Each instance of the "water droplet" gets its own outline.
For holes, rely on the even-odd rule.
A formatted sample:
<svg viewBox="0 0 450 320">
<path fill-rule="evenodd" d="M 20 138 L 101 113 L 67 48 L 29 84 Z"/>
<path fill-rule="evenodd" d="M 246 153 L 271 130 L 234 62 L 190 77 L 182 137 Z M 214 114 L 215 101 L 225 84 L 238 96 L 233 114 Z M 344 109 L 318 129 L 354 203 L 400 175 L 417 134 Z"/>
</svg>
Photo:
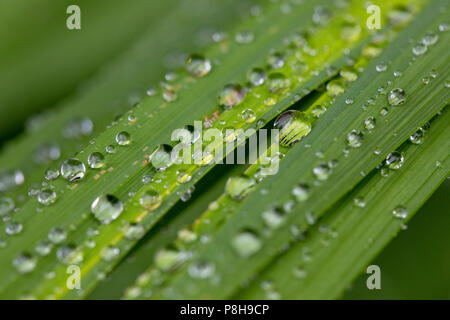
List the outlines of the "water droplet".
<svg viewBox="0 0 450 320">
<path fill-rule="evenodd" d="M 126 226 L 124 234 L 125 238 L 129 239 L 130 240 L 137 240 L 141 238 L 145 233 L 145 230 L 143 226 L 138 224 L 133 223 Z"/>
<path fill-rule="evenodd" d="M 327 163 L 321 163 L 314 167 L 313 169 L 313 173 L 316 177 L 317 179 L 322 181 L 327 180 L 332 171 L 330 167 L 329 167 Z"/>
<path fill-rule="evenodd" d="M 427 32 L 423 38 L 422 39 L 422 43 L 426 46 L 430 46 L 434 45 L 437 41 L 439 37 L 436 33 L 432 32 Z"/>
<path fill-rule="evenodd" d="M 221 92 L 219 96 L 219 104 L 225 108 L 225 109 L 229 109 L 241 103 L 245 97 L 246 96 L 246 92 L 244 88 L 238 84 L 227 84 Z"/>
<path fill-rule="evenodd" d="M 180 183 L 185 183 L 189 182 L 192 178 L 192 177 L 189 172 L 182 171 L 178 173 L 177 180 Z"/>
<path fill-rule="evenodd" d="M 394 151 L 387 156 L 386 161 L 386 165 L 391 169 L 392 169 L 396 170 L 401 168 L 404 162 L 404 158 L 403 154 L 397 151 Z"/>
<path fill-rule="evenodd" d="M 254 68 L 248 73 L 247 78 L 249 82 L 252 86 L 258 86 L 262 85 L 265 81 L 267 77 L 267 75 L 263 69 L 258 68 Z"/>
<path fill-rule="evenodd" d="M 261 241 L 258 236 L 254 233 L 250 231 L 243 231 L 235 236 L 232 241 L 232 245 L 236 252 L 242 257 L 247 258 L 257 253 L 261 249 L 262 245 Z"/>
<path fill-rule="evenodd" d="M 116 141 L 118 145 L 122 146 L 129 145 L 131 142 L 131 138 L 129 133 L 125 131 L 121 131 L 123 132 L 119 132 L 116 136 Z"/>
<path fill-rule="evenodd" d="M 49 181 L 54 180 L 58 177 L 60 173 L 59 170 L 58 170 L 51 168 L 47 168 L 44 174 L 44 178 Z"/>
<path fill-rule="evenodd" d="M 376 119 L 373 117 L 371 116 L 369 117 L 364 121 L 365 127 L 368 131 L 370 131 L 374 129 L 375 129 L 376 123 Z"/>
<path fill-rule="evenodd" d="M 422 128 L 419 128 L 415 133 L 410 136 L 410 141 L 414 144 L 422 144 L 424 140 L 425 132 L 426 131 Z"/>
<path fill-rule="evenodd" d="M 242 111 L 241 115 L 240 115 L 244 122 L 249 123 L 249 124 L 254 122 L 256 119 L 256 113 L 251 109 L 244 109 L 246 110 Z"/>
<path fill-rule="evenodd" d="M 311 130 L 311 122 L 308 116 L 304 113 L 299 111 L 293 110 L 288 110 L 280 115 L 276 120 L 273 127 L 280 129 L 280 144 L 284 146 L 291 146 L 295 143 L 301 140 L 304 136 L 308 135 Z"/>
<path fill-rule="evenodd" d="M 63 129 L 63 134 L 66 138 L 73 139 L 80 139 L 86 136 L 90 136 L 93 131 L 94 127 L 93 123 L 90 119 L 85 117 L 86 118 L 75 118 L 68 121 Z"/>
<path fill-rule="evenodd" d="M 266 211 L 263 212 L 261 216 L 265 224 L 271 229 L 275 229 L 283 225 L 286 220 L 286 218 L 285 214 L 281 210 L 277 208 L 273 208 L 273 209 Z"/>
<path fill-rule="evenodd" d="M 286 88 L 290 85 L 290 81 L 284 74 L 277 72 L 273 73 L 271 73 L 268 78 L 268 89 L 272 92 L 278 92 Z"/>
<path fill-rule="evenodd" d="M 99 152 L 94 152 L 90 154 L 87 161 L 90 168 L 95 169 L 101 168 L 105 165 L 104 158 L 103 154 Z"/>
<path fill-rule="evenodd" d="M 118 216 L 122 213 L 123 209 L 123 205 L 121 201 L 116 197 L 112 195 L 101 195 L 94 200 L 91 206 L 91 211 L 98 220 L 104 224 L 108 224 L 112 221 L 118 218 Z"/>
<path fill-rule="evenodd" d="M 402 219 L 408 218 L 407 217 L 408 213 L 407 209 L 403 206 L 401 205 L 399 205 L 393 209 L 392 214 L 393 214 L 395 218 Z"/>
<path fill-rule="evenodd" d="M 14 201 L 11 198 L 7 197 L 1 197 L 0 200 L 0 216 L 3 216 L 7 214 L 12 211 L 15 207 Z"/>
<path fill-rule="evenodd" d="M 63 245 L 58 248 L 56 252 L 57 259 L 62 263 L 65 264 L 75 264 L 79 263 L 83 260 L 83 256 L 80 250 L 78 250 L 75 246 L 71 244 L 67 244 L 69 245 Z"/>
<path fill-rule="evenodd" d="M 301 202 L 305 201 L 309 198 L 310 194 L 310 190 L 309 186 L 303 183 L 301 183 L 295 187 L 294 188 L 292 191 L 292 195 L 296 198 L 297 201 Z"/>
<path fill-rule="evenodd" d="M 211 70 L 211 63 L 207 58 L 206 60 L 203 56 L 196 54 L 190 55 L 186 63 L 186 68 L 187 70 L 192 76 L 197 77 L 202 77 L 209 73 Z"/>
<path fill-rule="evenodd" d="M 160 206 L 162 202 L 162 197 L 157 191 L 153 190 L 148 190 L 140 197 L 139 201 L 141 206 L 146 209 L 151 211 L 154 210 Z"/>
<path fill-rule="evenodd" d="M 363 197 L 356 197 L 352 200 L 354 200 L 354 204 L 356 207 L 363 208 L 365 207 L 366 203 Z"/>
<path fill-rule="evenodd" d="M 388 95 L 388 103 L 393 106 L 397 106 L 404 103 L 406 100 L 406 93 L 403 89 L 399 88 L 397 88 L 392 90 L 391 90 Z"/>
<path fill-rule="evenodd" d="M 21 253 L 13 260 L 13 264 L 17 271 L 21 274 L 25 274 L 29 273 L 35 269 L 37 262 L 37 258 L 27 253 Z"/>
<path fill-rule="evenodd" d="M 254 39 L 254 35 L 252 32 L 248 31 L 240 31 L 242 32 L 238 32 L 235 37 L 236 42 L 240 44 L 247 44 L 251 43 Z"/>
<path fill-rule="evenodd" d="M 303 268 L 299 267 L 296 267 L 293 269 L 293 273 L 296 278 L 302 279 L 306 277 L 307 273 Z"/>
<path fill-rule="evenodd" d="M 114 152 L 116 151 L 114 146 L 112 145 L 108 145 L 105 147 L 105 151 L 110 154 L 116 153 Z"/>
<path fill-rule="evenodd" d="M 255 181 L 251 178 L 244 176 L 238 176 L 234 177 L 230 177 L 227 181 L 225 188 L 225 192 L 232 198 L 236 200 L 241 200 L 247 196 L 247 195 L 251 190 L 251 188 L 255 185 Z"/>
<path fill-rule="evenodd" d="M 156 147 L 149 157 L 150 162 L 155 169 L 159 171 L 162 171 L 169 167 L 173 163 L 175 159 L 173 159 L 172 154 L 172 147 L 168 145 L 163 144 Z"/>
<path fill-rule="evenodd" d="M 413 54 L 417 56 L 419 56 L 425 54 L 427 50 L 427 46 L 426 46 L 422 43 L 417 43 L 412 49 Z"/>
<path fill-rule="evenodd" d="M 363 138 L 363 134 L 358 130 L 353 130 L 347 134 L 347 145 L 353 148 L 357 148 L 361 146 L 362 144 Z"/>
<path fill-rule="evenodd" d="M 112 261 L 117 258 L 120 254 L 120 250 L 118 247 L 108 246 L 102 250 L 100 254 L 103 259 L 104 260 L 108 262 Z"/>
<path fill-rule="evenodd" d="M 23 226 L 21 223 L 14 221 L 10 221 L 6 224 L 5 229 L 6 234 L 11 235 L 15 235 L 19 233 L 23 230 Z"/>
<path fill-rule="evenodd" d="M 376 65 L 376 71 L 379 72 L 383 72 L 387 70 L 387 65 L 384 63 L 380 63 Z"/>
<path fill-rule="evenodd" d="M 215 268 L 214 264 L 209 262 L 203 261 L 199 261 L 201 262 L 195 262 L 189 266 L 188 271 L 189 275 L 193 278 L 201 279 L 205 279 L 210 277 L 214 274 Z"/>
<path fill-rule="evenodd" d="M 338 79 L 339 80 L 333 80 L 328 82 L 326 86 L 326 89 L 329 95 L 333 97 L 337 96 L 343 93 L 345 87 L 342 81 Z"/>
<path fill-rule="evenodd" d="M 25 180 L 24 175 L 21 170 L 3 170 L 0 174 L 0 192 L 3 192 L 8 191 L 17 187 L 18 186 L 23 184 Z"/>
<path fill-rule="evenodd" d="M 38 194 L 38 202 L 43 205 L 46 206 L 48 206 L 52 204 L 56 201 L 57 196 L 54 190 L 50 188 L 43 188 Z"/>
<path fill-rule="evenodd" d="M 40 164 L 47 164 L 51 162 L 60 158 L 61 152 L 60 148 L 57 144 L 53 143 L 46 143 L 39 145 L 36 149 L 33 154 L 33 157 L 34 161 Z"/>
<path fill-rule="evenodd" d="M 272 52 L 268 57 L 267 62 L 270 68 L 275 69 L 283 67 L 284 63 L 284 57 L 281 53 L 277 52 Z"/>
<path fill-rule="evenodd" d="M 177 99 L 177 95 L 176 92 L 171 89 L 168 89 L 164 91 L 162 95 L 164 100 L 167 102 L 172 102 L 176 100 Z"/>
<path fill-rule="evenodd" d="M 64 161 L 61 167 L 61 175 L 67 180 L 71 182 L 73 182 L 81 179 L 84 177 L 86 169 L 84 163 L 77 159 L 74 158 Z"/>
<path fill-rule="evenodd" d="M 180 200 L 184 202 L 186 202 L 190 200 L 195 189 L 195 186 L 192 186 L 188 188 L 186 192 L 181 195 Z"/>
<path fill-rule="evenodd" d="M 450 26 L 446 23 L 443 23 L 438 26 L 440 27 L 438 27 L 440 32 L 445 32 L 449 30 L 450 30 Z"/>
<path fill-rule="evenodd" d="M 66 239 L 67 235 L 67 232 L 63 229 L 59 227 L 53 227 L 48 234 L 48 238 L 52 243 L 57 244 L 58 244 L 62 242 Z"/>
<path fill-rule="evenodd" d="M 49 241 L 44 240 L 42 241 L 41 241 L 36 245 L 35 250 L 40 256 L 44 256 L 48 255 L 51 251 L 53 247 L 53 244 Z"/>
</svg>

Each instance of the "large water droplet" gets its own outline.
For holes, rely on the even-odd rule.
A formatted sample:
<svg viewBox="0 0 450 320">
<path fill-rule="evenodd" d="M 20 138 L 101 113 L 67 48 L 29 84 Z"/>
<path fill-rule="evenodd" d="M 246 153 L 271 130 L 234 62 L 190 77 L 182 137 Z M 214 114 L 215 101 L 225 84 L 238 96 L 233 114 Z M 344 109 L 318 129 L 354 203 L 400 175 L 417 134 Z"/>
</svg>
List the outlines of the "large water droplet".
<svg viewBox="0 0 450 320">
<path fill-rule="evenodd" d="M 275 121 L 274 126 L 280 130 L 280 144 L 284 146 L 291 146 L 295 143 L 302 139 L 304 136 L 308 135 L 311 130 L 311 122 L 308 116 L 304 113 L 299 111 L 293 110 L 288 110 L 280 115 Z"/>
<path fill-rule="evenodd" d="M 403 89 L 399 88 L 397 88 L 392 90 L 391 90 L 388 95 L 388 103 L 393 106 L 396 106 L 402 104 L 406 101 L 406 93 Z"/>
<path fill-rule="evenodd" d="M 61 167 L 61 175 L 67 180 L 71 182 L 73 182 L 81 179 L 84 177 L 86 170 L 84 163 L 77 159 L 74 158 L 64 161 Z"/>
<path fill-rule="evenodd" d="M 203 56 L 195 54 L 192 54 L 188 59 L 186 63 L 186 68 L 189 73 L 193 76 L 198 77 L 202 77 L 209 73 L 211 69 L 211 64 L 209 60 L 204 58 Z"/>
<path fill-rule="evenodd" d="M 121 201 L 116 197 L 112 195 L 101 195 L 94 200 L 91 206 L 91 211 L 98 220 L 104 224 L 108 224 L 112 221 L 118 218 L 118 216 L 122 213 L 123 205 Z"/>
</svg>

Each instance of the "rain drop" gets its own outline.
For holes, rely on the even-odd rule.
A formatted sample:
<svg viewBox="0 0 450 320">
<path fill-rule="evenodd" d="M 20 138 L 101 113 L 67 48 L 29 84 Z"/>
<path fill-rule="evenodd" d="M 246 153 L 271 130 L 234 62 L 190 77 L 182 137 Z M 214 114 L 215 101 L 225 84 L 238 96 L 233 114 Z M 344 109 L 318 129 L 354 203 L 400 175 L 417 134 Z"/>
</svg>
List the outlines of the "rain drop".
<svg viewBox="0 0 450 320">
<path fill-rule="evenodd" d="M 94 215 L 100 222 L 104 224 L 108 224 L 112 221 L 118 218 L 118 216 L 122 213 L 123 205 L 121 201 L 116 197 L 112 195 L 101 195 L 94 200 L 91 206 L 91 211 Z"/>
<path fill-rule="evenodd" d="M 64 162 L 61 167 L 61 175 L 67 180 L 71 182 L 73 182 L 81 179 L 84 177 L 86 169 L 84 163 L 77 159 L 73 158 L 65 161 Z"/>
</svg>

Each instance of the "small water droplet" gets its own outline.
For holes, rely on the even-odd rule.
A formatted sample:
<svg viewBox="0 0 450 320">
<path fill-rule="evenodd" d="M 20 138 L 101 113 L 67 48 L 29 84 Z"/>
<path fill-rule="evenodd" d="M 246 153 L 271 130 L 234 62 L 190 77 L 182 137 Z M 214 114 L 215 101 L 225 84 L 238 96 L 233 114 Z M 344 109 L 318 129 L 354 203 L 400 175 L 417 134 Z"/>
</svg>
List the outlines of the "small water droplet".
<svg viewBox="0 0 450 320">
<path fill-rule="evenodd" d="M 149 157 L 150 162 L 155 169 L 159 171 L 162 171 L 172 165 L 175 159 L 172 156 L 172 147 L 168 145 L 163 144 L 156 147 Z"/>
<path fill-rule="evenodd" d="M 55 191 L 53 189 L 49 188 L 45 188 L 41 190 L 40 191 L 37 198 L 39 203 L 45 206 L 48 206 L 52 204 L 56 201 L 57 196 Z"/>
<path fill-rule="evenodd" d="M 219 95 L 219 104 L 225 108 L 225 109 L 229 109 L 241 103 L 245 97 L 246 96 L 246 92 L 245 88 L 244 88 L 238 84 L 229 84 L 224 87 L 224 88 Z"/>
<path fill-rule="evenodd" d="M 90 154 L 87 161 L 90 168 L 95 169 L 101 168 L 105 165 L 104 158 L 103 154 L 99 152 L 94 152 Z"/>
<path fill-rule="evenodd" d="M 330 167 L 329 167 L 327 163 L 321 163 L 319 164 L 313 168 L 313 173 L 316 177 L 317 179 L 322 181 L 327 180 L 332 171 Z"/>
<path fill-rule="evenodd" d="M 412 49 L 413 54 L 417 56 L 419 56 L 425 54 L 427 50 L 427 46 L 422 43 L 417 43 Z"/>
<path fill-rule="evenodd" d="M 53 247 L 53 245 L 50 241 L 44 240 L 42 241 L 41 241 L 36 245 L 35 250 L 40 256 L 44 256 L 48 255 L 51 251 Z"/>
<path fill-rule="evenodd" d="M 154 210 L 160 206 L 162 202 L 162 197 L 157 191 L 153 190 L 148 190 L 140 197 L 139 201 L 140 205 L 144 208 L 151 211 Z"/>
<path fill-rule="evenodd" d="M 197 54 L 190 55 L 186 63 L 186 68 L 189 73 L 193 76 L 199 78 L 204 76 L 210 72 L 211 70 L 211 62 L 207 59 L 202 56 Z"/>
<path fill-rule="evenodd" d="M 393 214 L 395 218 L 402 219 L 408 218 L 407 217 L 408 213 L 407 209 L 403 206 L 401 205 L 399 205 L 393 209 L 392 214 Z"/>
<path fill-rule="evenodd" d="M 432 32 L 427 32 L 422 39 L 422 43 L 426 46 L 430 46 L 434 45 L 437 41 L 439 37 L 436 33 Z"/>
<path fill-rule="evenodd" d="M 109 246 L 105 248 L 100 252 L 102 259 L 108 262 L 112 261 L 117 258 L 118 258 L 120 254 L 120 249 L 117 247 Z"/>
<path fill-rule="evenodd" d="M 265 81 L 267 77 L 267 75 L 263 69 L 258 68 L 254 68 L 248 73 L 247 78 L 249 82 L 252 86 L 258 86 L 262 85 Z"/>
<path fill-rule="evenodd" d="M 352 200 L 354 200 L 354 205 L 358 207 L 363 208 L 365 207 L 366 203 L 363 197 L 356 197 Z"/>
<path fill-rule="evenodd" d="M 122 146 L 129 145 L 131 142 L 131 138 L 129 133 L 125 131 L 121 131 L 123 132 L 119 132 L 116 136 L 116 141 L 118 145 Z"/>
<path fill-rule="evenodd" d="M 254 39 L 254 35 L 252 32 L 248 31 L 240 31 L 242 32 L 238 32 L 235 37 L 236 42 L 240 44 L 247 44 L 251 43 Z"/>
<path fill-rule="evenodd" d="M 56 252 L 57 259 L 62 263 L 67 265 L 70 264 L 75 264 L 79 263 L 83 260 L 83 256 L 80 250 L 76 248 L 77 247 L 72 244 L 66 244 L 68 245 L 63 245 L 58 248 Z"/>
<path fill-rule="evenodd" d="M 4 216 L 12 211 L 15 207 L 14 201 L 11 198 L 7 197 L 1 197 L 0 200 L 0 216 Z"/>
<path fill-rule="evenodd" d="M 10 221 L 6 224 L 5 229 L 6 234 L 10 235 L 14 235 L 18 234 L 23 230 L 23 226 L 21 223 L 14 221 Z"/>
<path fill-rule="evenodd" d="M 17 271 L 21 274 L 25 274 L 29 273 L 35 269 L 37 262 L 37 258 L 27 253 L 21 253 L 13 260 L 13 264 Z"/>
<path fill-rule="evenodd" d="M 44 178 L 48 181 L 54 180 L 58 177 L 60 173 L 59 170 L 51 168 L 47 168 L 44 174 Z"/>
<path fill-rule="evenodd" d="M 67 180 L 71 182 L 74 182 L 79 180 L 83 178 L 85 174 L 86 169 L 84 163 L 77 159 L 74 158 L 64 161 L 61 167 L 61 175 Z"/>
<path fill-rule="evenodd" d="M 23 172 L 19 170 L 3 170 L 0 174 L 0 192 L 3 192 L 8 191 L 15 188 L 24 183 L 25 179 Z"/>
<path fill-rule="evenodd" d="M 290 81 L 284 74 L 277 72 L 269 74 L 268 79 L 268 89 L 272 92 L 278 92 L 286 88 L 290 85 Z"/>
<path fill-rule="evenodd" d="M 61 243 L 62 242 L 66 239 L 67 235 L 67 232 L 63 229 L 59 227 L 54 227 L 49 231 L 48 236 L 48 238 L 52 243 L 57 244 Z"/>
<path fill-rule="evenodd" d="M 309 134 L 312 128 L 310 119 L 305 113 L 295 110 L 288 110 L 280 115 L 275 121 L 274 127 L 280 130 L 280 144 L 287 147 L 292 145 L 299 141 L 305 136 Z"/>
<path fill-rule="evenodd" d="M 244 176 L 238 176 L 234 177 L 230 177 L 227 181 L 225 188 L 225 192 L 232 198 L 236 200 L 241 200 L 250 192 L 252 187 L 255 185 L 255 181 L 251 178 Z"/>
<path fill-rule="evenodd" d="M 386 165 L 391 169 L 392 169 L 396 170 L 401 168 L 404 162 L 404 158 L 403 154 L 397 151 L 394 151 L 387 156 L 386 161 Z"/>
<path fill-rule="evenodd" d="M 422 128 L 419 128 L 415 133 L 410 136 L 410 141 L 414 144 L 422 144 L 424 140 L 425 132 L 426 131 Z"/>
<path fill-rule="evenodd" d="M 286 217 L 284 213 L 280 209 L 276 208 L 272 208 L 271 210 L 265 211 L 263 212 L 261 216 L 265 224 L 266 225 L 271 229 L 275 229 L 283 225 L 286 220 Z"/>
<path fill-rule="evenodd" d="M 118 216 L 122 213 L 123 209 L 123 205 L 121 201 L 116 197 L 112 195 L 101 195 L 94 200 L 91 206 L 91 211 L 98 220 L 104 224 L 108 224 L 112 221 L 118 218 Z"/>
<path fill-rule="evenodd" d="M 84 117 L 85 118 L 75 118 L 68 121 L 63 129 L 63 134 L 66 138 L 73 139 L 80 139 L 84 137 L 89 136 L 93 132 L 94 126 L 92 121 L 88 118 Z"/>
<path fill-rule="evenodd" d="M 369 117 L 364 121 L 365 127 L 368 131 L 373 131 L 371 130 L 375 129 L 376 123 L 376 119 L 373 117 L 371 116 Z"/>
<path fill-rule="evenodd" d="M 284 56 L 279 52 L 273 52 L 268 56 L 267 63 L 268 64 L 270 68 L 275 69 L 283 67 L 285 61 L 284 60 Z"/>
<path fill-rule="evenodd" d="M 358 130 L 353 130 L 347 134 L 347 143 L 349 147 L 356 148 L 360 147 L 362 144 L 363 138 L 363 134 Z"/>
<path fill-rule="evenodd" d="M 397 106 L 404 103 L 406 100 L 406 93 L 403 89 L 399 88 L 397 88 L 392 90 L 391 90 L 388 95 L 388 103 L 393 106 Z"/>
<path fill-rule="evenodd" d="M 130 240 L 137 240 L 141 238 L 145 233 L 145 230 L 143 226 L 139 224 L 138 224 L 133 223 L 126 226 L 124 233 L 125 238 L 129 239 Z"/>
<path fill-rule="evenodd" d="M 232 241 L 232 245 L 235 250 L 238 254 L 238 255 L 242 257 L 247 258 L 257 253 L 261 249 L 262 245 L 261 241 L 258 236 L 254 233 L 250 231 L 243 231 L 235 236 Z"/>
<path fill-rule="evenodd" d="M 201 279 L 205 279 L 210 277 L 214 274 L 215 270 L 215 267 L 213 263 L 208 262 L 204 261 L 199 261 L 201 262 L 195 262 L 189 266 L 188 271 L 189 275 L 193 278 Z"/>
<path fill-rule="evenodd" d="M 295 187 L 294 188 L 292 191 L 292 195 L 294 196 L 297 201 L 301 202 L 305 201 L 309 198 L 310 194 L 310 189 L 308 185 L 303 183 L 301 183 Z"/>
<path fill-rule="evenodd" d="M 376 65 L 376 71 L 379 72 L 383 72 L 387 70 L 387 65 L 384 63 L 382 62 Z"/>
</svg>

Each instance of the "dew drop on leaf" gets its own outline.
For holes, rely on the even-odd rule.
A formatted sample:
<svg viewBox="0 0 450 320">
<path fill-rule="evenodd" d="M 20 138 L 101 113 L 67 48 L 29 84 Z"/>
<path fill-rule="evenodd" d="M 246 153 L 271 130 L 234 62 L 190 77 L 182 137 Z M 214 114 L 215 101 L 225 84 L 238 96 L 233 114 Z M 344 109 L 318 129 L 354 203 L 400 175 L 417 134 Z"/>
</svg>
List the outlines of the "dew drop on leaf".
<svg viewBox="0 0 450 320">
<path fill-rule="evenodd" d="M 143 193 L 139 200 L 140 205 L 144 208 L 151 211 L 154 210 L 160 206 L 162 202 L 162 197 L 157 191 L 153 190 L 147 190 L 147 191 Z"/>
<path fill-rule="evenodd" d="M 391 90 L 388 95 L 388 103 L 393 106 L 397 106 L 404 103 L 406 100 L 406 93 L 403 89 L 399 88 L 394 88 L 396 89 Z"/>
<path fill-rule="evenodd" d="M 86 169 L 84 163 L 77 159 L 74 158 L 64 161 L 61 167 L 61 175 L 67 180 L 71 182 L 74 182 L 79 180 L 83 178 L 85 174 Z"/>
<path fill-rule="evenodd" d="M 309 134 L 311 130 L 311 122 L 309 118 L 305 113 L 295 110 L 288 110 L 280 115 L 275 121 L 274 127 L 280 130 L 280 145 L 288 147 L 299 141 L 305 136 Z"/>
<path fill-rule="evenodd" d="M 206 60 L 203 56 L 196 54 L 192 54 L 194 55 L 190 55 L 186 63 L 186 68 L 187 70 L 192 76 L 197 77 L 202 77 L 209 73 L 211 70 L 211 63 L 207 58 Z"/>
<path fill-rule="evenodd" d="M 247 258 L 257 253 L 261 249 L 262 245 L 261 241 L 258 236 L 254 233 L 250 231 L 243 231 L 235 236 L 232 240 L 232 245 L 238 255 L 242 257 Z"/>
<path fill-rule="evenodd" d="M 99 152 L 94 152 L 90 154 L 87 161 L 90 168 L 95 169 L 101 168 L 105 165 L 104 158 L 103 154 Z"/>
<path fill-rule="evenodd" d="M 94 200 L 91 206 L 91 211 L 94 215 L 100 222 L 104 224 L 108 224 L 112 221 L 118 218 L 118 216 L 122 213 L 123 209 L 123 204 L 118 198 L 113 195 L 101 195 Z"/>
</svg>

